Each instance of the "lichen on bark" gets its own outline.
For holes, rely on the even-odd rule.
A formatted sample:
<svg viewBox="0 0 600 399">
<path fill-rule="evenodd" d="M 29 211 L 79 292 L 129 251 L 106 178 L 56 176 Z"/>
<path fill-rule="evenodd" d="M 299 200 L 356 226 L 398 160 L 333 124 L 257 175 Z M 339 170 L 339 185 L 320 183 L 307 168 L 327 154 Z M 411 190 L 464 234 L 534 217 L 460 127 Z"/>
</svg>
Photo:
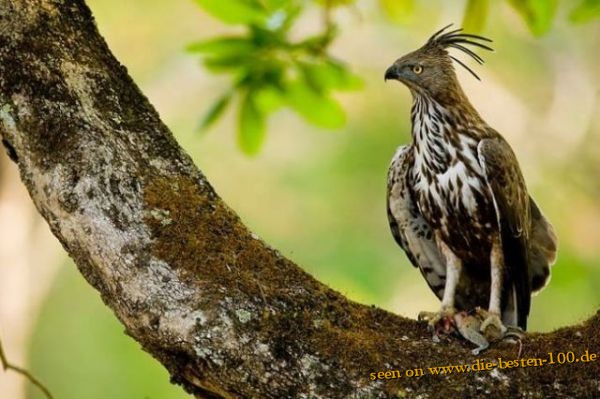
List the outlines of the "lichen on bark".
<svg viewBox="0 0 600 399">
<path fill-rule="evenodd" d="M 457 340 L 433 344 L 424 326 L 376 308 L 355 304 L 319 282 L 247 230 L 238 217 L 221 199 L 174 139 L 157 114 L 109 50 L 95 26 L 91 13 L 82 0 L 0 0 L 0 135 L 5 148 L 17 165 L 34 203 L 81 272 L 123 324 L 128 334 L 168 369 L 174 381 L 199 398 L 263 398 L 371 398 L 465 396 L 589 397 L 598 394 L 598 363 L 437 376 L 371 381 L 370 372 L 473 362 L 468 345 Z M 523 342 L 524 356 L 540 356 L 549 351 L 596 350 L 599 314 L 584 324 L 548 334 L 530 334 Z M 485 353 L 481 359 L 516 357 L 516 346 L 501 345 Z"/>
</svg>

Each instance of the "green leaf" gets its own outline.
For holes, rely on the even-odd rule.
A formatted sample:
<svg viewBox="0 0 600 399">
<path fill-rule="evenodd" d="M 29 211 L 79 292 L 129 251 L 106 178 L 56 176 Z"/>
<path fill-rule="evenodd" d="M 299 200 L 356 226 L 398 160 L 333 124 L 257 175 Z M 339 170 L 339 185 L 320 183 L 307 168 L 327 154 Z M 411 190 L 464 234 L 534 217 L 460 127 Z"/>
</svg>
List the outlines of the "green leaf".
<svg viewBox="0 0 600 399">
<path fill-rule="evenodd" d="M 341 128 L 345 123 L 345 114 L 340 104 L 328 95 L 315 92 L 304 81 L 296 81 L 289 85 L 285 93 L 287 104 L 309 122 L 319 127 L 330 129 L 334 129 Z"/>
<path fill-rule="evenodd" d="M 243 53 L 248 53 L 255 50 L 256 48 L 252 42 L 246 38 L 240 37 L 222 37 L 218 38 L 206 40 L 193 43 L 187 46 L 186 51 L 193 53 L 199 53 L 214 56 L 219 56 Z"/>
<path fill-rule="evenodd" d="M 414 0 L 379 0 L 380 7 L 381 7 L 387 17 L 391 20 L 395 22 L 407 22 L 411 15 L 414 9 Z"/>
<path fill-rule="evenodd" d="M 466 32 L 477 33 L 481 32 L 485 26 L 489 9 L 489 0 L 469 0 L 466 7 L 465 14 L 463 20 L 462 27 Z"/>
<path fill-rule="evenodd" d="M 263 24 L 267 16 L 262 9 L 252 2 L 241 0 L 195 0 L 197 4 L 210 14 L 225 23 L 232 24 Z"/>
<path fill-rule="evenodd" d="M 510 4 L 519 12 L 526 22 L 532 33 L 537 36 L 543 35 L 545 33 L 550 29 L 557 9 L 558 0 L 509 0 Z"/>
<path fill-rule="evenodd" d="M 250 29 L 251 39 L 255 46 L 262 49 L 267 48 L 273 48 L 277 47 L 279 48 L 287 46 L 288 40 L 282 32 L 268 28 L 264 28 L 259 26 L 251 26 Z"/>
<path fill-rule="evenodd" d="M 584 23 L 600 17 L 600 0 L 583 0 L 580 5 L 573 9 L 568 18 L 574 23 Z"/>
<path fill-rule="evenodd" d="M 256 91 L 254 95 L 255 99 L 255 103 L 259 110 L 265 115 L 271 113 L 275 111 L 283 105 L 284 100 L 280 90 L 273 87 L 269 87 L 267 86 Z"/>
<path fill-rule="evenodd" d="M 232 95 L 231 91 L 225 94 L 218 99 L 211 107 L 206 113 L 203 118 L 199 130 L 201 131 L 205 130 L 213 124 L 223 113 L 226 109 L 230 102 Z"/>
<path fill-rule="evenodd" d="M 234 71 L 241 69 L 248 69 L 252 64 L 253 56 L 241 53 L 237 53 L 229 55 L 217 57 L 205 58 L 203 62 L 206 67 L 210 70 L 214 72 Z"/>
<path fill-rule="evenodd" d="M 361 78 L 349 71 L 346 66 L 338 62 L 331 60 L 327 60 L 319 63 L 315 63 L 303 62 L 298 64 L 305 80 L 315 91 L 320 92 L 327 91 L 331 89 L 344 90 L 355 90 L 361 88 L 363 83 Z"/>
<path fill-rule="evenodd" d="M 256 105 L 253 91 L 249 91 L 245 96 L 240 106 L 239 114 L 238 137 L 238 143 L 243 151 L 244 152 L 249 155 L 254 155 L 258 153 L 261 148 L 265 138 L 266 129 L 265 116 Z"/>
</svg>

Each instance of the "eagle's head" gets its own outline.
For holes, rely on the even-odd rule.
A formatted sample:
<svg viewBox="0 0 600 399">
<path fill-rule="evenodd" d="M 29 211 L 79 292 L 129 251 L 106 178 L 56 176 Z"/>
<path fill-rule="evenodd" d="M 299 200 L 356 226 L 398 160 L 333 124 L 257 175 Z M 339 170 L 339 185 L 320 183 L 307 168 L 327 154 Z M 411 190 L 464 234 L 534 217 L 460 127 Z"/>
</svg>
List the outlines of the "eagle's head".
<svg viewBox="0 0 600 399">
<path fill-rule="evenodd" d="M 477 41 L 492 42 L 487 38 L 476 35 L 461 33 L 462 29 L 458 29 L 443 33 L 452 25 L 448 25 L 436 33 L 420 48 L 403 56 L 394 62 L 385 72 L 385 80 L 391 79 L 400 81 L 408 87 L 414 95 L 426 95 L 437 99 L 458 90 L 458 83 L 452 62 L 454 60 L 466 69 L 478 79 L 477 75 L 461 61 L 449 54 L 447 49 L 451 47 L 462 51 L 470 56 L 479 63 L 483 64 L 483 59 L 464 45 L 473 45 L 487 50 L 494 51 L 490 47 Z"/>
</svg>

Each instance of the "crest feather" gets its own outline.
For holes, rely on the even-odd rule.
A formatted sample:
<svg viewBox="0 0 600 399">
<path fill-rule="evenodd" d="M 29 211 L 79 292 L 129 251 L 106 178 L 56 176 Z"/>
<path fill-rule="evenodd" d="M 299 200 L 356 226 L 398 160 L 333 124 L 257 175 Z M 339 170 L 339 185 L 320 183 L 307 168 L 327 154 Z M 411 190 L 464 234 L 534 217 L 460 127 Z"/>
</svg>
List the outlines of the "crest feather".
<svg viewBox="0 0 600 399">
<path fill-rule="evenodd" d="M 440 47 L 444 49 L 449 48 L 454 48 L 459 50 L 473 58 L 477 63 L 482 64 L 484 63 L 483 58 L 464 45 L 469 45 L 481 48 L 490 51 L 495 51 L 487 45 L 479 42 L 481 41 L 491 43 L 491 39 L 479 35 L 464 33 L 460 33 L 464 30 L 461 28 L 445 32 L 454 24 L 449 24 L 433 34 L 427 42 L 425 46 L 433 46 Z M 464 63 L 452 56 L 450 57 L 472 74 L 476 79 L 481 80 L 476 73 Z"/>
</svg>

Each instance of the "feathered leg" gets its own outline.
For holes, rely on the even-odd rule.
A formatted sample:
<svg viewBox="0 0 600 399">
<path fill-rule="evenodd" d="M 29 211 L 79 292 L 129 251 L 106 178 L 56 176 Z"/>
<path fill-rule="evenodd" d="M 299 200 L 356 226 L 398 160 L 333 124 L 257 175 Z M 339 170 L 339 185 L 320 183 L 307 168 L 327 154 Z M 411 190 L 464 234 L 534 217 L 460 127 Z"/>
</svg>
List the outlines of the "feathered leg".
<svg viewBox="0 0 600 399">
<path fill-rule="evenodd" d="M 480 331 L 485 332 L 489 328 L 493 326 L 498 330 L 499 336 L 503 336 L 506 332 L 506 328 L 502 322 L 500 317 L 501 313 L 501 299 L 503 283 L 504 259 L 501 242 L 499 237 L 496 237 L 493 242 L 490 256 L 491 270 L 491 284 L 490 297 L 488 311 L 488 315 L 482 323 L 480 327 Z"/>
<path fill-rule="evenodd" d="M 446 259 L 447 265 L 447 272 L 444 293 L 442 299 L 442 309 L 454 310 L 456 288 L 458 284 L 462 270 L 462 262 L 442 240 L 441 243 L 441 250 Z"/>
<path fill-rule="evenodd" d="M 438 244 L 442 253 L 446 260 L 446 278 L 440 311 L 436 312 L 421 312 L 419 315 L 419 320 L 426 320 L 433 329 L 435 333 L 441 332 L 450 332 L 454 325 L 454 316 L 456 312 L 455 307 L 455 298 L 456 288 L 460 279 L 462 268 L 462 262 L 446 244 L 438 237 Z"/>
</svg>

